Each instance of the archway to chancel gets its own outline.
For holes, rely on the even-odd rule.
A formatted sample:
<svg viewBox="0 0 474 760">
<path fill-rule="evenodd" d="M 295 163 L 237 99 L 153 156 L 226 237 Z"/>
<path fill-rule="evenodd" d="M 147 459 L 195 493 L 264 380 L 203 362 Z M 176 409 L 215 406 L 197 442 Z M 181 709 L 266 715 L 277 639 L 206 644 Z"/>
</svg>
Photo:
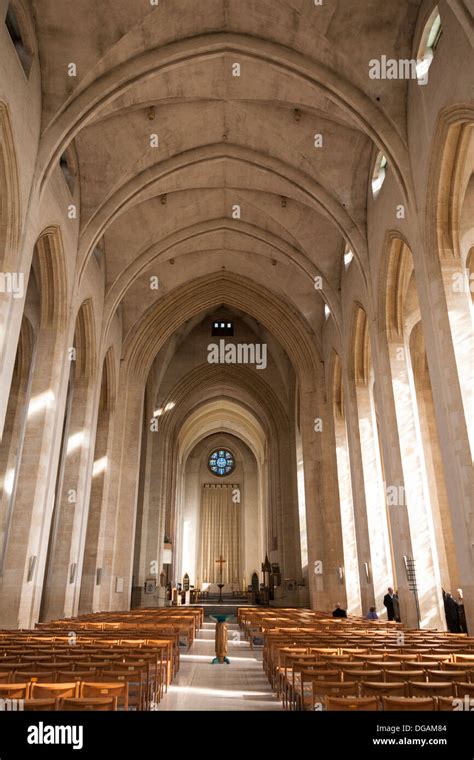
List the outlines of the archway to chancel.
<svg viewBox="0 0 474 760">
<path fill-rule="evenodd" d="M 219 431 L 203 438 L 191 449 L 182 469 L 181 499 L 177 507 L 179 514 L 176 537 L 177 545 L 177 577 L 179 581 L 188 572 L 192 584 L 212 594 L 218 591 L 217 583 L 224 583 L 223 593 L 241 593 L 250 585 L 252 574 L 258 571 L 266 550 L 264 516 L 264 497 L 262 485 L 262 467 L 248 445 L 239 436 Z"/>
<path fill-rule="evenodd" d="M 238 309 L 220 305 L 210 309 L 185 322 L 157 353 L 147 378 L 134 553 L 134 606 L 164 602 L 164 585 L 181 583 L 187 573 L 193 586 L 217 582 L 219 578 L 210 566 L 211 553 L 215 562 L 223 553 L 223 580 L 230 582 L 228 591 L 242 589 L 250 584 L 253 573 L 259 570 L 266 554 L 284 578 L 303 582 L 301 535 L 306 533 L 304 515 L 299 515 L 295 439 L 296 379 L 293 365 L 280 343 L 259 321 Z M 219 545 L 203 535 L 203 516 L 209 513 L 210 496 L 222 498 L 215 510 L 227 508 L 234 522 L 233 543 L 227 530 L 221 529 L 228 537 Z M 221 451 L 230 451 L 235 462 L 235 472 L 223 475 L 209 471 L 210 454 Z M 143 588 L 159 588 L 153 598 L 144 596 Z M 235 355 L 226 353 L 230 346 L 235 348 Z M 211 485 L 232 487 L 212 489 Z M 209 352 L 217 347 L 217 357 Z"/>
</svg>

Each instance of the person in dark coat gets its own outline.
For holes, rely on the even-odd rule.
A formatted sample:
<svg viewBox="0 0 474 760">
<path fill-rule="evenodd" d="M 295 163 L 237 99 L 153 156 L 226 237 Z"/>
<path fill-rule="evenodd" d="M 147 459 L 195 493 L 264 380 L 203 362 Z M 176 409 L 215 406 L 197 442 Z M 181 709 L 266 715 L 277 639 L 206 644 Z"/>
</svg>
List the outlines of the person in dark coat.
<svg viewBox="0 0 474 760">
<path fill-rule="evenodd" d="M 346 610 L 342 609 L 340 604 L 339 601 L 336 605 L 336 607 L 332 613 L 332 616 L 336 618 L 347 618 L 347 614 Z"/>
<path fill-rule="evenodd" d="M 398 596 L 390 586 L 388 589 L 388 593 L 384 596 L 383 603 L 387 610 L 388 621 L 395 621 L 400 622 L 400 609 L 399 605 Z"/>
<path fill-rule="evenodd" d="M 460 633 L 461 629 L 459 615 L 459 606 L 450 593 L 443 590 L 443 594 L 445 613 L 448 631 L 452 633 Z"/>
</svg>

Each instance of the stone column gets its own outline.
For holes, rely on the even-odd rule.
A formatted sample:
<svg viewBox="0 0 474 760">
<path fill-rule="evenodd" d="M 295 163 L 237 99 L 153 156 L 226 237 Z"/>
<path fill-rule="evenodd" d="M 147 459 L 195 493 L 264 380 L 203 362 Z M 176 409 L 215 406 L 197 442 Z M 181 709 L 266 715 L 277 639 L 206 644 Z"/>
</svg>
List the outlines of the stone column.
<svg viewBox="0 0 474 760">
<path fill-rule="evenodd" d="M 80 376 L 75 378 L 71 411 L 67 433 L 67 439 L 63 455 L 65 459 L 63 466 L 62 482 L 58 494 L 54 517 L 53 533 L 51 537 L 48 561 L 48 572 L 45 581 L 44 600 L 42 614 L 44 620 L 74 616 L 78 609 L 83 542 L 87 520 L 89 500 L 91 453 L 94 449 L 95 428 L 93 424 L 94 414 L 95 377 Z"/>
<path fill-rule="evenodd" d="M 30 627 L 38 620 L 54 495 L 67 381 L 65 370 L 69 370 L 69 363 L 66 358 L 66 342 L 55 326 L 42 326 L 39 333 L 26 422 L 21 460 L 18 465 L 17 486 L 13 511 L 8 534 L 0 591 L 1 626 L 9 628 Z"/>
<path fill-rule="evenodd" d="M 111 445 L 113 438 L 113 423 L 114 411 L 107 401 L 99 410 L 96 433 L 94 459 L 85 544 L 81 577 L 81 584 L 79 608 L 79 615 L 99 610 L 100 589 L 101 581 L 97 584 L 97 570 L 103 571 L 103 561 L 105 522 L 107 498 L 110 482 L 110 461 Z"/>
<path fill-rule="evenodd" d="M 364 478 L 361 449 L 357 403 L 354 379 L 343 369 L 343 381 L 349 453 L 356 539 L 360 584 L 360 590 L 362 610 L 366 614 L 371 606 L 376 606 L 373 578 L 372 573 L 367 580 L 365 565 L 372 567 L 372 558 L 367 516 Z"/>
<path fill-rule="evenodd" d="M 108 499 L 106 523 L 106 535 L 104 544 L 103 577 L 101 592 L 101 608 L 111 610 L 129 609 L 132 579 L 134 543 L 139 473 L 143 412 L 144 380 L 129 375 L 122 363 L 119 384 L 111 461 L 111 481 Z M 123 592 L 117 584 L 117 578 L 123 585 Z"/>
<path fill-rule="evenodd" d="M 381 326 L 377 336 L 373 341 L 373 361 L 375 377 L 375 400 L 379 413 L 379 424 L 385 476 L 385 495 L 387 499 L 389 525 L 391 538 L 394 579 L 388 579 L 387 586 L 392 585 L 398 591 L 402 621 L 408 626 L 414 628 L 418 626 L 415 598 L 409 587 L 405 565 L 404 556 L 415 558 L 419 590 L 421 616 L 427 627 L 444 628 L 443 622 L 440 616 L 439 597 L 436 586 L 436 559 L 433 555 L 433 548 L 430 544 L 431 534 L 422 474 L 423 463 L 419 456 L 421 442 L 417 440 L 412 404 L 409 394 L 404 393 L 403 408 L 396 407 L 391 379 L 394 371 L 400 376 L 393 375 L 394 382 L 403 383 L 407 392 L 408 384 L 405 348 L 401 342 L 398 348 L 402 348 L 404 359 L 397 361 L 397 346 L 393 345 L 389 348 L 385 331 Z M 412 510 L 412 521 L 420 540 L 415 551 L 413 550 L 410 526 L 409 510 Z M 404 476 L 404 467 L 409 468 L 414 480 L 411 488 L 407 488 L 407 482 Z"/>
<path fill-rule="evenodd" d="M 307 382 L 301 385 L 300 406 L 300 414 L 303 446 L 308 544 L 309 585 L 312 605 L 314 609 L 330 612 L 338 601 L 346 608 L 347 602 L 345 587 L 339 576 L 339 568 L 343 568 L 344 561 L 337 479 L 337 470 L 334 446 L 331 440 L 328 406 L 324 394 L 324 389 L 321 379 L 319 385 Z M 321 378 L 323 373 L 321 364 Z"/>
<path fill-rule="evenodd" d="M 462 397 L 453 344 L 439 259 L 435 251 L 419 253 L 419 248 L 413 255 L 418 294 L 425 338 L 426 350 L 441 451 L 443 460 L 453 532 L 459 568 L 459 577 L 464 596 L 467 622 L 470 633 L 474 633 L 474 511 L 473 498 L 474 490 L 469 441 Z"/>
</svg>

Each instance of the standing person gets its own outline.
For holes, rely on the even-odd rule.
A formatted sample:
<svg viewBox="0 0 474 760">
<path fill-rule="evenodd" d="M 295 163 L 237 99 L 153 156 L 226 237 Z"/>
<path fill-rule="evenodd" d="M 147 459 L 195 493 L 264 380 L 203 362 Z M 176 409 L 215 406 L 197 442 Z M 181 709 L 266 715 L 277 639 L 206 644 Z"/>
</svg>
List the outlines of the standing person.
<svg viewBox="0 0 474 760">
<path fill-rule="evenodd" d="M 458 605 L 459 623 L 460 627 L 460 631 L 467 634 L 468 632 L 463 598 L 460 593 L 457 601 Z"/>
<path fill-rule="evenodd" d="M 387 610 L 388 621 L 392 621 L 395 619 L 394 602 L 394 591 L 392 587 L 388 587 L 388 593 L 384 596 L 383 603 Z"/>
<path fill-rule="evenodd" d="M 336 618 L 347 618 L 347 614 L 346 610 L 342 609 L 340 604 L 339 601 L 336 605 L 336 607 L 332 613 L 332 616 Z"/>
<path fill-rule="evenodd" d="M 445 613 L 448 631 L 452 633 L 460 633 L 461 629 L 459 617 L 459 606 L 450 593 L 443 591 Z"/>
<path fill-rule="evenodd" d="M 399 599 L 397 590 L 395 591 L 393 595 L 393 600 L 394 618 L 396 622 L 401 622 L 400 611 Z"/>
</svg>

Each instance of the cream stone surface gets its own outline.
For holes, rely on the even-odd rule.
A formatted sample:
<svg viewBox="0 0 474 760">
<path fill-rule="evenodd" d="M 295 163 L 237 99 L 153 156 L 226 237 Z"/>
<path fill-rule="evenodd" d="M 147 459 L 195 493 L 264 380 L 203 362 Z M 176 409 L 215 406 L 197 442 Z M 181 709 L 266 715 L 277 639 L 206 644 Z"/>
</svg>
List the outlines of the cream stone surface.
<svg viewBox="0 0 474 760">
<path fill-rule="evenodd" d="M 403 622 L 412 627 L 446 629 L 441 589 L 463 594 L 469 631 L 474 632 L 473 388 L 474 134 L 472 6 L 464 0 L 437 0 L 442 30 L 424 86 L 415 79 L 370 78 L 371 59 L 416 60 L 435 0 L 322 0 L 199 0 L 127 0 L 86 0 L 73 4 L 50 0 L 0 0 L 0 627 L 17 628 L 58 617 L 165 602 L 163 588 L 151 599 L 144 592 L 145 580 L 180 582 L 185 571 L 197 584 L 202 486 L 220 481 L 206 466 L 212 448 L 228 447 L 236 455 L 236 471 L 221 480 L 241 487 L 241 585 L 248 585 L 266 557 L 280 566 L 282 581 L 273 604 L 306 604 L 329 611 L 339 602 L 354 614 L 366 614 L 372 604 L 384 616 L 383 597 L 388 585 L 398 589 Z M 234 325 L 225 343 L 243 347 L 242 362 L 209 362 L 213 322 Z M 190 660 L 163 709 L 186 704 L 186 688 L 207 689 L 209 678 Z M 419 611 L 406 574 L 406 559 L 416 560 Z M 371 182 L 383 155 L 387 162 L 383 184 L 375 194 Z M 263 686 L 255 702 L 271 699 Z M 12 17 L 21 39 L 11 40 Z M 248 692 L 244 675 L 234 689 Z M 265 362 L 254 361 L 265 346 Z"/>
</svg>

